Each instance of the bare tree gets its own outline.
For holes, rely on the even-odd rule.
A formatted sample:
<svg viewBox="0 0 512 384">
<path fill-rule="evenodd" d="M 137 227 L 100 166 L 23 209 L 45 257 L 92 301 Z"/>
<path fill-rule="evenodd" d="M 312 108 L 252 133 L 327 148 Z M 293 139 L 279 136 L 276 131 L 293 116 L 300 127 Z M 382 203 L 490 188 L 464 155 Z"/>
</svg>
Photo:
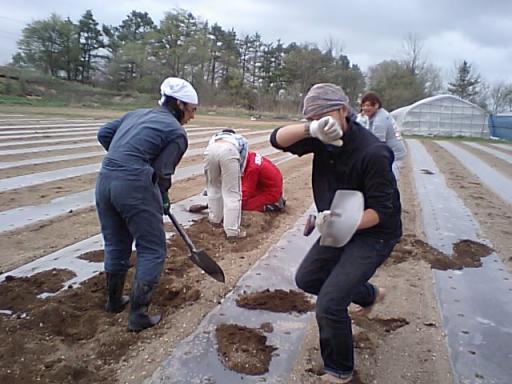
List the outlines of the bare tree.
<svg viewBox="0 0 512 384">
<path fill-rule="evenodd" d="M 508 84 L 502 81 L 491 86 L 489 93 L 489 108 L 492 113 L 495 114 L 508 111 L 512 109 L 512 84 Z"/>
<path fill-rule="evenodd" d="M 368 70 L 368 87 L 379 94 L 385 108 L 389 110 L 393 110 L 415 102 L 425 97 L 424 90 L 424 85 L 419 77 L 412 74 L 403 62 L 399 62 L 395 60 L 384 61 L 372 66 Z"/>
<path fill-rule="evenodd" d="M 424 43 L 422 39 L 416 34 L 408 33 L 403 43 L 404 57 L 403 61 L 405 65 L 412 75 L 417 76 L 421 74 L 424 70 L 427 64 L 423 56 Z"/>
<path fill-rule="evenodd" d="M 424 41 L 418 34 L 408 33 L 403 42 L 403 49 L 402 60 L 399 61 L 405 69 L 414 77 L 417 79 L 419 84 L 423 84 L 424 94 L 425 97 L 432 96 L 440 92 L 443 86 L 440 69 L 427 60 L 424 48 Z"/>
<path fill-rule="evenodd" d="M 324 51 L 329 52 L 331 52 L 332 57 L 338 58 L 342 55 L 343 49 L 343 44 L 340 40 L 335 38 L 331 36 L 330 36 L 325 40 L 324 47 L 325 47 Z"/>
</svg>

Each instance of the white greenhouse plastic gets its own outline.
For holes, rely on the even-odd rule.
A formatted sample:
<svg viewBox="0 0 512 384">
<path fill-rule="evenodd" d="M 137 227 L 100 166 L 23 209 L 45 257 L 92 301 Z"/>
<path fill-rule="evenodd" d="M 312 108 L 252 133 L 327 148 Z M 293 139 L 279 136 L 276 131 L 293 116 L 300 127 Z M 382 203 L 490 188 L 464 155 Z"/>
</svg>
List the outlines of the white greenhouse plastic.
<svg viewBox="0 0 512 384">
<path fill-rule="evenodd" d="M 421 100 L 413 104 L 395 110 L 391 113 L 401 131 L 406 134 L 411 134 L 427 136 L 451 136 L 480 137 L 487 138 L 490 136 L 488 124 L 488 116 L 487 112 L 478 106 L 453 95 L 438 95 Z"/>
</svg>

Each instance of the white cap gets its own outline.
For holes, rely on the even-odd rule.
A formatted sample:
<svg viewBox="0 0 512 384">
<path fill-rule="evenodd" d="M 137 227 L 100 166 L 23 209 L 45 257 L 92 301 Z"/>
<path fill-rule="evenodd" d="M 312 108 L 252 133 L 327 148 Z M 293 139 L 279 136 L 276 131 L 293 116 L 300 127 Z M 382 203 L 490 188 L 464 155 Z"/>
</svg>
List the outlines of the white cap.
<svg viewBox="0 0 512 384">
<path fill-rule="evenodd" d="M 160 106 L 164 101 L 166 96 L 171 96 L 183 102 L 198 105 L 198 97 L 197 93 L 191 84 L 187 81 L 183 79 L 174 77 L 167 77 L 162 83 L 160 87 L 161 98 L 159 102 Z"/>
</svg>

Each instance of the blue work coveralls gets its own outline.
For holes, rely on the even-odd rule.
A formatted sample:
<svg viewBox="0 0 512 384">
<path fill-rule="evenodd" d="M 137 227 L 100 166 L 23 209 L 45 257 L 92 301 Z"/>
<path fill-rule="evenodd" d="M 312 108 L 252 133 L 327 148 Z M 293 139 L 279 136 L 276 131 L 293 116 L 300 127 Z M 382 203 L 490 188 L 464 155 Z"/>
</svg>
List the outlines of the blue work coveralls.
<svg viewBox="0 0 512 384">
<path fill-rule="evenodd" d="M 111 273 L 124 273 L 128 270 L 133 240 L 137 251 L 137 261 L 135 279 L 153 284 L 159 281 L 166 254 L 166 242 L 162 216 L 163 212 L 162 194 L 166 194 L 171 185 L 171 178 L 188 145 L 187 133 L 176 118 L 164 106 L 152 109 L 140 109 L 128 113 L 121 118 L 106 124 L 98 132 L 98 140 L 107 151 L 97 178 L 96 191 L 96 205 L 105 244 L 105 271 Z"/>
</svg>

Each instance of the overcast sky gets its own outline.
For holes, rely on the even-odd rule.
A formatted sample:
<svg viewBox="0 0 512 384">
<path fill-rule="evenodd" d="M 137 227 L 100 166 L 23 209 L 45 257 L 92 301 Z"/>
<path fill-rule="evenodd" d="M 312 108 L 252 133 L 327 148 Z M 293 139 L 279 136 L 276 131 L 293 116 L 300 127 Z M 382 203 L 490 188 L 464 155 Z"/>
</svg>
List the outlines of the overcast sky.
<svg viewBox="0 0 512 384">
<path fill-rule="evenodd" d="M 259 32 L 264 42 L 274 42 L 280 39 L 285 43 L 315 43 L 321 48 L 325 48 L 328 40 L 335 42 L 350 59 L 364 70 L 384 60 L 403 58 L 405 37 L 410 33 L 422 39 L 424 57 L 441 69 L 444 80 L 451 80 L 455 73 L 455 65 L 466 59 L 485 80 L 491 83 L 501 81 L 512 82 L 512 0 L 376 0 L 370 1 L 312 0 L 191 0 L 178 2 L 149 0 L 115 0 L 76 0 L 72 1 L 56 0 L 37 1 L 33 0 L 14 1 L 0 0 L 0 64 L 7 64 L 16 50 L 16 41 L 20 38 L 23 27 L 32 21 L 47 18 L 53 12 L 64 18 L 69 17 L 76 23 L 87 9 L 91 9 L 96 20 L 101 24 L 118 25 L 133 10 L 148 12 L 157 25 L 165 13 L 179 7 L 212 24 L 216 22 L 225 29 L 234 28 L 239 36 Z"/>
</svg>

